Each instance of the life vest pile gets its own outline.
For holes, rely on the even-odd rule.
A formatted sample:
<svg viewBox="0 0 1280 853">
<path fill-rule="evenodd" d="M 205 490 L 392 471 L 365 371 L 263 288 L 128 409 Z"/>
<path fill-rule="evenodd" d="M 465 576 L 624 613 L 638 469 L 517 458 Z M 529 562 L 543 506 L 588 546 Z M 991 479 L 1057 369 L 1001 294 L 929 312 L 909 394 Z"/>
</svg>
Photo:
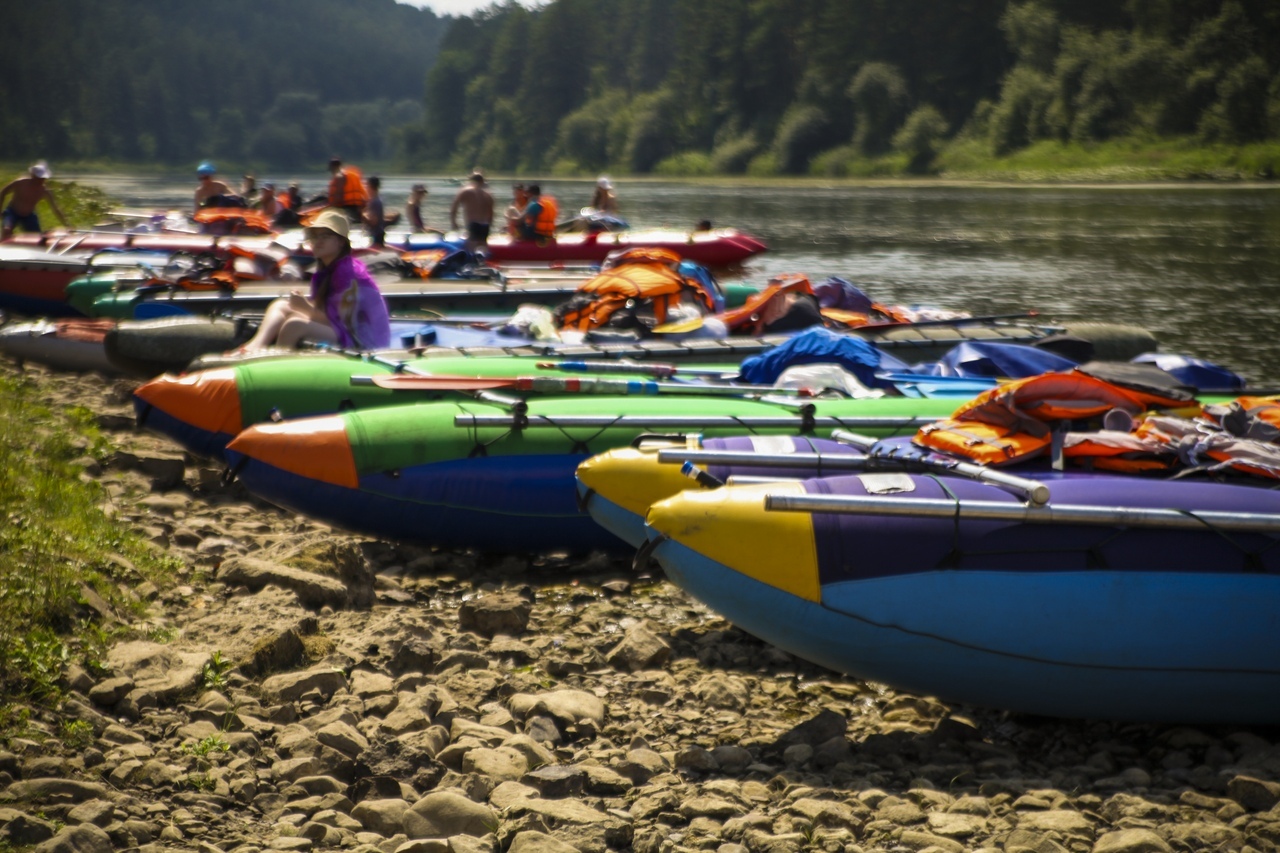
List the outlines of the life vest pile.
<svg viewBox="0 0 1280 853">
<path fill-rule="evenodd" d="M 1188 409 L 1185 395 L 1116 385 L 1078 370 L 1066 373 L 1052 373 L 1013 382 L 988 391 L 958 409 L 951 418 L 920 429 L 914 443 L 997 467 L 1043 455 L 1052 447 L 1055 429 L 1061 432 L 1062 459 L 1070 463 L 1103 470 L 1132 473 L 1185 471 L 1232 472 L 1280 480 L 1280 398 L 1242 397 L 1228 403 Z M 1132 428 L 1066 432 L 1066 424 L 1084 424 L 1118 411 Z"/>
<path fill-rule="evenodd" d="M 714 312 L 715 300 L 703 283 L 679 272 L 680 257 L 673 252 L 663 249 L 639 247 L 624 252 L 614 260 L 613 265 L 580 286 L 575 296 L 555 310 L 556 321 L 563 330 L 589 331 L 611 325 L 620 327 L 662 325 L 675 305 L 693 304 L 704 314 Z"/>
<path fill-rule="evenodd" d="M 1190 395 L 1121 386 L 1078 370 L 1044 374 L 1015 381 L 987 391 L 957 409 L 950 418 L 927 426 L 918 431 L 915 440 L 917 444 L 991 465 L 1009 464 L 1046 454 L 1052 443 L 1054 427 L 1059 424 L 1097 419 L 1116 409 L 1133 417 L 1154 408 L 1173 408 L 1187 405 Z"/>
<path fill-rule="evenodd" d="M 807 297 L 817 302 L 817 291 L 806 276 L 795 274 L 784 274 L 771 279 L 764 289 L 748 298 L 742 306 L 719 315 L 731 335 L 757 336 L 769 333 L 792 307 L 797 297 Z M 851 329 L 865 326 L 913 322 L 916 318 L 908 309 L 871 302 L 865 312 L 822 306 L 813 318 L 813 325 L 821 324 L 833 329 Z"/>
</svg>

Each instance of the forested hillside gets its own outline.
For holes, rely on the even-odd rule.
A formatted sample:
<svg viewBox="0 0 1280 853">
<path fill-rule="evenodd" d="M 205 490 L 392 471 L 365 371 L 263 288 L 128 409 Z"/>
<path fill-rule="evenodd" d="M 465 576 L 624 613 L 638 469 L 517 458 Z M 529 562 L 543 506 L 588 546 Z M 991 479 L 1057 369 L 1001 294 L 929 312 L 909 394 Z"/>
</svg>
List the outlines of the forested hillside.
<svg viewBox="0 0 1280 853">
<path fill-rule="evenodd" d="M 856 175 L 877 169 L 928 173 L 948 156 L 1001 156 L 1044 142 L 1092 144 L 1118 140 L 1176 139 L 1193 146 L 1240 145 L 1280 137 L 1280 2 L 1273 0 L 730 0 L 554 0 L 536 11 L 511 3 L 453 23 L 427 85 L 425 122 L 409 144 L 417 164 L 569 172 L 613 168 L 632 172 Z"/>
<path fill-rule="evenodd" d="M 424 80 L 449 19 L 389 0 L 50 0 L 3 4 L 4 47 L 0 56 L 0 158 L 103 159 L 183 165 L 205 157 L 291 166 L 318 164 L 333 151 L 352 159 L 391 157 L 398 127 L 420 124 Z"/>
</svg>

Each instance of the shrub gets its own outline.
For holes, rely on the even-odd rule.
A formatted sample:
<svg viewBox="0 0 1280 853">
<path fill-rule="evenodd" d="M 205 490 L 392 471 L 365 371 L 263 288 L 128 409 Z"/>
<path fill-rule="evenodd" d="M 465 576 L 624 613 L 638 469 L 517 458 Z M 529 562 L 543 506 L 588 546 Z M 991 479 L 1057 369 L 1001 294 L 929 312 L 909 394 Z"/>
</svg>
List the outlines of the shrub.
<svg viewBox="0 0 1280 853">
<path fill-rule="evenodd" d="M 656 164 L 653 171 L 658 174 L 668 176 L 708 176 L 714 173 L 710 156 L 704 152 L 694 151 L 686 151 L 666 158 Z"/>
<path fill-rule="evenodd" d="M 919 173 L 927 172 L 950 128 L 940 111 L 931 105 L 923 105 L 915 110 L 907 119 L 893 138 L 893 146 L 894 150 L 908 157 L 908 171 Z"/>
<path fill-rule="evenodd" d="M 862 156 L 856 147 L 851 144 L 846 144 L 823 152 L 814 157 L 810 162 L 809 171 L 811 175 L 826 177 L 846 177 L 851 174 L 852 164 Z"/>
<path fill-rule="evenodd" d="M 988 127 L 989 137 L 993 151 L 999 157 L 1016 149 L 1024 147 L 1034 140 L 1044 136 L 1046 111 L 1053 96 L 1051 82 L 1045 75 L 1029 68 L 1020 66 L 1013 69 L 1006 78 L 999 100 L 991 110 Z"/>
<path fill-rule="evenodd" d="M 728 140 L 715 147 L 711 154 L 711 170 L 717 174 L 742 174 L 747 170 L 752 158 L 758 153 L 760 145 L 754 133 L 747 133 Z"/>
<path fill-rule="evenodd" d="M 752 159 L 746 168 L 746 174 L 755 177 L 769 177 L 779 175 L 779 170 L 775 154 L 770 151 L 759 154 Z"/>
<path fill-rule="evenodd" d="M 824 148 L 829 134 L 830 125 L 824 113 L 815 105 L 801 104 L 792 107 L 783 118 L 775 137 L 773 148 L 779 170 L 789 174 L 803 174 L 807 169 L 810 159 Z"/>
<path fill-rule="evenodd" d="M 881 154 L 888 149 L 892 134 L 904 115 L 908 101 L 908 92 L 905 79 L 896 66 L 879 62 L 868 62 L 862 66 L 853 78 L 848 89 L 848 94 L 854 105 L 855 123 L 853 142 L 864 154 Z"/>
</svg>

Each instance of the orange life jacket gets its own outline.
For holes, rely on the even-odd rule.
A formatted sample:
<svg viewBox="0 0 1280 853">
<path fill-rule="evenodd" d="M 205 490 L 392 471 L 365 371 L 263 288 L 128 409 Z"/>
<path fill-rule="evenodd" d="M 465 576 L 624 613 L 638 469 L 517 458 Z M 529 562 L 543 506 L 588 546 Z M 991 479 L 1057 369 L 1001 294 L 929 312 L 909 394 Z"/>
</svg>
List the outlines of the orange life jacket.
<svg viewBox="0 0 1280 853">
<path fill-rule="evenodd" d="M 1225 418 L 1234 413 L 1241 415 L 1248 421 L 1258 421 L 1280 429 L 1280 398 L 1267 397 L 1242 396 L 1225 404 L 1207 405 L 1203 406 L 1203 415 L 1217 424 L 1222 424 Z"/>
<path fill-rule="evenodd" d="M 362 172 L 356 167 L 344 164 L 338 174 L 334 175 L 329 185 L 328 206 L 333 207 L 362 207 L 367 203 L 369 196 L 363 180 Z"/>
<path fill-rule="evenodd" d="M 765 289 L 749 297 L 741 307 L 721 313 L 719 317 L 725 324 L 730 334 L 756 336 L 762 334 L 765 327 L 770 305 L 788 299 L 788 294 L 801 294 L 813 296 L 814 290 L 808 278 L 800 274 L 782 274 L 770 280 Z"/>
<path fill-rule="evenodd" d="M 1043 454 L 1051 444 L 1051 435 L 1047 432 L 1039 436 L 1020 431 L 1015 427 L 954 418 L 939 421 L 921 428 L 914 439 L 914 443 L 953 455 L 967 458 L 985 465 L 996 466 L 1018 462 Z"/>
<path fill-rule="evenodd" d="M 704 312 L 714 311 L 714 299 L 699 282 L 684 276 L 676 269 L 680 259 L 674 253 L 660 249 L 631 249 L 615 260 L 614 264 L 580 286 L 574 299 L 556 312 L 562 329 L 587 331 L 604 326 L 614 314 L 632 300 L 643 300 L 651 304 L 656 324 L 664 323 L 670 309 L 687 298 L 700 305 Z"/>
<path fill-rule="evenodd" d="M 1152 426 L 1148 421 L 1143 421 L 1133 433 L 1113 430 L 1085 433 L 1068 433 L 1064 438 L 1063 457 L 1072 461 L 1098 469 L 1130 473 L 1170 470 L 1178 464 L 1176 449 L 1168 434 Z"/>
<path fill-rule="evenodd" d="M 1112 409 L 1121 409 L 1133 415 L 1152 407 L 1177 407 L 1185 404 L 1186 400 L 1113 384 L 1076 370 L 1067 372 L 1042 374 L 1007 383 L 982 393 L 955 411 L 951 417 L 963 420 L 976 420 L 1018 428 L 1037 434 L 1048 433 L 1047 423 L 1062 420 L 1069 421 L 1101 416 Z"/>
<path fill-rule="evenodd" d="M 201 224 L 224 223 L 230 223 L 231 233 L 253 233 L 262 234 L 271 233 L 273 229 L 272 221 L 259 211 L 248 208 L 204 208 L 195 213 L 193 219 Z"/>
<path fill-rule="evenodd" d="M 553 237 L 556 232 L 556 226 L 558 218 L 558 203 L 554 197 L 546 194 L 539 195 L 540 211 L 536 219 L 533 223 L 533 230 L 540 237 Z"/>
</svg>

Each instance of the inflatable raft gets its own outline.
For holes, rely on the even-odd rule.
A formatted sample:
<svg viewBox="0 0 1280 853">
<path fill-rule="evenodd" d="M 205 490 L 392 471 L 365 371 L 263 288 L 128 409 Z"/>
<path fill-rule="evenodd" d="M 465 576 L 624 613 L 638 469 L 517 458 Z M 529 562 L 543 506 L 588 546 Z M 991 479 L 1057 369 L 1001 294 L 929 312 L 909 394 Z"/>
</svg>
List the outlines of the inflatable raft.
<svg viewBox="0 0 1280 853">
<path fill-rule="evenodd" d="M 567 373 L 536 359 L 447 357 L 401 361 L 330 353 L 307 358 L 302 357 L 247 360 L 237 365 L 198 371 L 184 375 L 163 375 L 137 388 L 133 398 L 139 424 L 167 436 L 191 451 L 204 456 L 220 456 L 228 441 L 247 427 L 270 421 L 449 399 L 470 399 L 473 392 L 483 391 L 484 379 L 514 379 L 518 377 L 538 377 L 565 382 L 572 379 L 609 378 L 603 374 L 584 372 Z M 398 390 L 378 384 L 378 377 L 402 376 L 410 381 L 412 376 L 475 377 L 476 383 L 461 383 L 461 387 L 409 387 Z M 736 368 L 731 364 L 722 367 L 731 374 Z"/>
<path fill-rule="evenodd" d="M 679 493 L 648 511 L 650 550 L 670 579 L 744 629 L 789 652 L 841 672 L 946 699 L 1052 716 L 1200 723 L 1273 724 L 1280 721 L 1280 547 L 1280 493 L 1245 486 L 1086 475 L 1050 482 L 1051 501 L 1035 509 L 1003 489 L 962 479 L 903 474 L 862 474 L 782 484 L 748 485 Z"/>
<path fill-rule="evenodd" d="M 545 397 L 514 408 L 476 402 L 435 402 L 412 406 L 397 406 L 253 426 L 240 433 L 225 449 L 229 467 L 250 491 L 278 505 L 364 534 L 440 545 L 506 551 L 625 549 L 625 544 L 594 523 L 575 498 L 574 471 L 591 454 L 628 444 L 645 433 L 664 432 L 809 434 L 841 425 L 879 435 L 910 433 L 921 423 L 949 413 L 954 401 L 895 398 L 860 400 L 818 400 L 805 404 L 711 397 L 589 397 Z"/>
</svg>

